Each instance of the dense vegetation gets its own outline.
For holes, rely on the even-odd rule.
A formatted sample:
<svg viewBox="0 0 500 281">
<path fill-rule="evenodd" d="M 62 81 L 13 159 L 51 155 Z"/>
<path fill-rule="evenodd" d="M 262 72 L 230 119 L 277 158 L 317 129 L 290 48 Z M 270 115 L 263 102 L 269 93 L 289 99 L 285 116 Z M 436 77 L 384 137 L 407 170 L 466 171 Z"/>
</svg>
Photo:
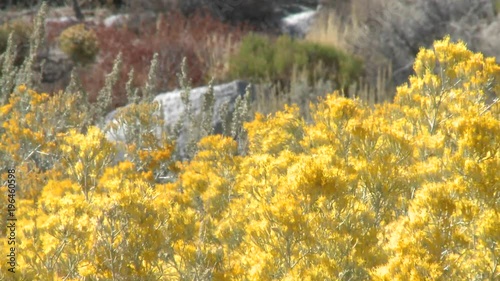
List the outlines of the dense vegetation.
<svg viewBox="0 0 500 281">
<path fill-rule="evenodd" d="M 145 280 L 493 280 L 499 279 L 500 201 L 500 106 L 489 96 L 499 90 L 500 68 L 493 60 L 467 50 L 464 44 L 445 39 L 435 43 L 433 49 L 421 50 L 414 65 L 416 75 L 398 89 L 395 102 L 369 108 L 359 102 L 330 94 L 312 109 L 314 122 L 306 125 L 294 105 L 270 116 L 257 115 L 255 120 L 246 124 L 248 146 L 244 155 L 238 151 L 238 142 L 220 135 L 204 137 L 198 144 L 198 152 L 192 161 L 172 163 L 170 157 L 173 147 L 167 138 L 154 139 L 149 130 L 137 132 L 143 143 L 129 143 L 130 159 L 112 165 L 117 144 L 107 141 L 103 131 L 84 122 L 89 109 L 78 108 L 78 95 L 63 94 L 50 97 L 20 85 L 0 109 L 3 134 L 0 143 L 1 166 L 16 167 L 21 197 L 18 203 L 20 272 L 10 276 L 1 263 L 3 278 L 14 280 L 127 280 L 132 276 Z M 170 180 L 162 183 L 155 175 L 169 170 Z"/>
<path fill-rule="evenodd" d="M 354 58 L 335 48 L 315 43 L 294 40 L 288 36 L 280 36 L 274 41 L 261 35 L 249 34 L 242 39 L 241 45 L 237 52 L 230 58 L 229 67 L 230 76 L 236 79 L 240 78 L 253 80 L 254 82 L 271 81 L 284 89 L 289 89 L 295 67 L 300 71 L 311 70 L 318 66 L 322 69 L 315 71 L 309 71 L 308 80 L 309 84 L 314 85 L 314 82 L 320 80 L 329 80 L 334 82 L 336 88 L 344 90 L 358 79 L 362 74 L 362 68 L 361 63 L 358 59 Z"/>
<path fill-rule="evenodd" d="M 245 123 L 249 109 L 240 99 L 232 124 L 227 124 L 224 135 L 211 135 L 211 118 L 201 119 L 196 135 L 199 139 L 189 160 L 180 161 L 176 154 L 175 137 L 168 130 L 156 131 L 164 125 L 156 103 L 152 103 L 159 58 L 154 55 L 143 86 L 133 85 L 132 77 L 123 87 L 131 105 L 118 112 L 119 124 L 127 126 L 124 142 L 110 142 L 105 135 L 116 129 L 116 125 L 103 126 L 102 117 L 110 105 L 112 89 L 118 83 L 123 57 L 117 55 L 93 104 L 74 77 L 63 91 L 52 93 L 36 91 L 38 78 L 33 73 L 33 64 L 43 42 L 43 21 L 37 19 L 23 63 L 15 63 L 16 55 L 14 37 L 9 35 L 3 55 L 0 82 L 0 168 L 2 183 L 7 179 L 7 169 L 15 169 L 17 178 L 17 266 L 15 275 L 7 271 L 9 264 L 0 262 L 0 280 L 374 280 L 500 280 L 500 103 L 497 96 L 500 90 L 500 67 L 495 60 L 469 50 L 465 44 L 446 37 L 419 51 L 413 65 L 414 75 L 398 88 L 393 102 L 369 106 L 362 100 L 345 98 L 335 91 L 310 106 L 310 120 L 305 120 L 297 105 L 288 105 L 274 114 L 256 113 L 254 120 Z M 190 88 L 184 62 L 179 81 L 187 96 Z M 4 226 L 1 231 L 5 250 L 7 230 Z M 205 104 L 211 113 L 210 90 Z M 1 208 L 0 215 L 7 217 L 7 208 Z"/>
</svg>

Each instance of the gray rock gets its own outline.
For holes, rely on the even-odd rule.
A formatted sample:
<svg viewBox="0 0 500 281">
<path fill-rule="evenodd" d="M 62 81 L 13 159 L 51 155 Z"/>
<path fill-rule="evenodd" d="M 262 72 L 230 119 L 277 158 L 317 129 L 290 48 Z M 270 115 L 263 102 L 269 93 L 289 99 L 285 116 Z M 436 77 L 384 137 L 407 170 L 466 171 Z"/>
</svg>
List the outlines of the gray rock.
<svg viewBox="0 0 500 281">
<path fill-rule="evenodd" d="M 237 98 L 239 96 L 243 97 L 245 95 L 246 87 L 250 84 L 246 82 L 237 80 L 230 83 L 216 86 L 214 86 L 214 119 L 213 124 L 215 129 L 221 123 L 223 117 L 219 115 L 220 108 L 224 103 L 228 102 L 230 112 L 234 111 L 234 105 Z M 185 110 L 184 105 L 181 101 L 181 96 L 182 90 L 178 90 L 158 95 L 154 100 L 159 101 L 162 106 L 164 115 L 167 122 L 173 125 L 177 122 L 184 111 Z M 197 115 L 201 113 L 205 93 L 208 91 L 208 86 L 192 89 L 190 92 L 190 98 L 193 112 Z"/>
<path fill-rule="evenodd" d="M 237 97 L 244 97 L 247 87 L 250 83 L 241 80 L 237 80 L 230 83 L 214 86 L 214 102 L 213 123 L 214 133 L 222 133 L 222 124 L 225 117 L 220 115 L 221 108 L 224 104 L 228 103 L 228 112 L 231 114 L 234 110 Z M 181 99 L 182 90 L 177 90 L 160 94 L 155 97 L 153 101 L 158 101 L 161 105 L 166 126 L 172 129 L 179 121 L 185 109 Z M 191 89 L 190 94 L 191 107 L 192 111 L 195 115 L 199 115 L 202 111 L 204 96 L 208 90 L 208 86 Z M 177 141 L 177 147 L 183 157 L 185 152 L 185 148 L 189 133 L 188 129 L 184 126 Z M 123 128 L 121 128 L 112 134 L 108 132 L 106 137 L 112 141 L 124 141 L 125 139 Z M 105 117 L 104 122 L 105 126 L 111 122 L 115 122 L 115 116 L 118 109 L 111 112 Z M 250 99 L 252 100 L 256 97 L 253 86 L 250 91 Z"/>
</svg>

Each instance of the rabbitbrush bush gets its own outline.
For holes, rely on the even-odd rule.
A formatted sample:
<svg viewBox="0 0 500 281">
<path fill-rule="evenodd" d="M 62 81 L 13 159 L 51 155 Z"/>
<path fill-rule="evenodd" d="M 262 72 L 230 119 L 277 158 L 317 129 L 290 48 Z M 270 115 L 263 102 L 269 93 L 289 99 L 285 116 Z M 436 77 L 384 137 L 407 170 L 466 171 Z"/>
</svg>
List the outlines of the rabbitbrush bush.
<svg viewBox="0 0 500 281">
<path fill-rule="evenodd" d="M 47 96 L 19 86 L 8 102 L 0 108 L 0 124 L 4 132 L 0 138 L 0 166 L 16 168 L 20 191 L 18 197 L 18 273 L 12 275 L 6 271 L 6 263 L 0 263 L 2 280 L 372 280 L 499 280 L 500 253 L 500 110 L 498 98 L 492 100 L 490 95 L 499 91 L 500 68 L 492 58 L 487 58 L 445 38 L 434 43 L 433 49 L 422 49 L 417 57 L 409 83 L 398 87 L 395 102 L 368 108 L 359 101 L 342 98 L 335 93 L 328 96 L 310 110 L 314 121 L 308 124 L 300 117 L 296 106 L 287 106 L 284 110 L 268 116 L 257 114 L 255 120 L 246 124 L 249 145 L 247 155 L 240 155 L 237 141 L 220 135 L 207 136 L 198 143 L 198 152 L 191 161 L 165 166 L 173 147 L 167 142 L 156 143 L 146 131 L 136 131 L 143 142 L 127 149 L 133 156 L 113 165 L 116 145 L 107 140 L 103 131 L 92 125 L 82 130 L 79 124 L 86 114 L 70 104 L 77 102 L 69 96 Z M 172 181 L 160 184 L 153 174 L 159 168 L 172 171 Z M 138 121 L 149 122 L 141 104 L 131 108 Z"/>
</svg>

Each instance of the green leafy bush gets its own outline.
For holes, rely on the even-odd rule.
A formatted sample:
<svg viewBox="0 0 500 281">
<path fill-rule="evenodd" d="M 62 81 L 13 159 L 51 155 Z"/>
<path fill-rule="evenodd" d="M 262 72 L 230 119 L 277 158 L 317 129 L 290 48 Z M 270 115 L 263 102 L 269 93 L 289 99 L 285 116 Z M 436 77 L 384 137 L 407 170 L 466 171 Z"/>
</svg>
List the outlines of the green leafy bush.
<svg viewBox="0 0 500 281">
<path fill-rule="evenodd" d="M 280 36 L 277 40 L 273 41 L 266 37 L 255 34 L 249 34 L 243 39 L 239 50 L 230 59 L 230 74 L 231 78 L 244 78 L 256 81 L 268 80 L 275 84 L 288 88 L 292 77 L 294 66 L 300 70 L 309 69 L 309 81 L 312 85 L 314 80 L 323 79 L 328 79 L 333 81 L 338 88 L 346 89 L 355 79 L 361 75 L 362 67 L 361 61 L 334 48 L 310 42 L 294 40 L 288 36 Z M 320 66 L 321 71 L 317 74 L 313 70 L 318 68 Z"/>
<path fill-rule="evenodd" d="M 68 28 L 62 32 L 59 38 L 59 42 L 61 50 L 67 54 L 74 62 L 84 65 L 93 62 L 99 50 L 99 47 L 96 34 L 93 30 L 89 29 L 82 24 L 78 24 Z"/>
<path fill-rule="evenodd" d="M 13 42 L 16 49 L 17 54 L 14 60 L 14 64 L 18 67 L 22 63 L 29 52 L 29 45 L 30 35 L 32 32 L 32 28 L 30 24 L 26 22 L 22 21 L 13 21 L 11 22 L 7 22 L 0 26 L 0 55 L 6 51 L 8 38 L 11 33 L 13 33 Z"/>
<path fill-rule="evenodd" d="M 500 10 L 500 0 L 492 0 L 492 2 L 494 9 L 495 14 L 498 14 Z"/>
</svg>

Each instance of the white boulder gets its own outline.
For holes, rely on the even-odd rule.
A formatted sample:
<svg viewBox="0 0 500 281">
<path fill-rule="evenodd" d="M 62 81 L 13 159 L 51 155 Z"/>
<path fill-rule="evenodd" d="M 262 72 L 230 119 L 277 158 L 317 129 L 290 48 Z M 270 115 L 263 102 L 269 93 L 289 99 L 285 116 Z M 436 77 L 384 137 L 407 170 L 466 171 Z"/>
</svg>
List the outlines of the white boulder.
<svg viewBox="0 0 500 281">
<path fill-rule="evenodd" d="M 283 33 L 288 34 L 292 37 L 297 38 L 304 38 L 315 19 L 318 13 L 318 10 L 308 10 L 295 14 L 290 15 L 282 19 L 282 24 L 281 28 Z"/>
</svg>

